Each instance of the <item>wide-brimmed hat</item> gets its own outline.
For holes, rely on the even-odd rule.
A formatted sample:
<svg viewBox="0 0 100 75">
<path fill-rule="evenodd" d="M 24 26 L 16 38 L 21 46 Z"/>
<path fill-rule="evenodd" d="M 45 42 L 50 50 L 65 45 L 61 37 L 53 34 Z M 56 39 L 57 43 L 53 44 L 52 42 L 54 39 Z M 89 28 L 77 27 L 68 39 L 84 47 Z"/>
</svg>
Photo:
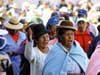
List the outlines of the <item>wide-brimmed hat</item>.
<svg viewBox="0 0 100 75">
<path fill-rule="evenodd" d="M 75 28 L 73 23 L 71 21 L 67 20 L 62 20 L 59 22 L 59 26 L 57 26 L 57 29 L 63 29 L 61 28 L 65 29 L 72 30 L 76 31 L 76 28 Z"/>
<path fill-rule="evenodd" d="M 14 16 L 12 17 L 11 18 L 4 26 L 9 29 L 11 29 L 18 30 L 23 28 L 23 24 L 21 24 L 18 18 Z"/>
<path fill-rule="evenodd" d="M 1 29 L 0 30 L 0 37 L 1 35 L 5 35 L 9 32 L 7 30 Z"/>
<path fill-rule="evenodd" d="M 44 26 L 43 24 L 37 24 L 33 26 L 32 29 L 34 35 L 33 38 L 36 39 L 37 39 L 44 34 L 48 33 L 48 31 Z"/>
<path fill-rule="evenodd" d="M 6 42 L 7 42 L 6 38 L 0 36 L 0 50 L 4 48 L 6 46 Z"/>
</svg>

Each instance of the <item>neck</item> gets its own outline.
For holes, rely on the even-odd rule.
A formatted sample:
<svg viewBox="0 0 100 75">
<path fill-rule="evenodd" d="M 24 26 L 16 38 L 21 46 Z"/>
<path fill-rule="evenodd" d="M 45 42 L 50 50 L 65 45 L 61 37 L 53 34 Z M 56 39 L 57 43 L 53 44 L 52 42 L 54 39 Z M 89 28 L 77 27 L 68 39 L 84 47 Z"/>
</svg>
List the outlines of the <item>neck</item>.
<svg viewBox="0 0 100 75">
<path fill-rule="evenodd" d="M 55 34 L 53 33 L 48 34 L 52 37 L 56 37 L 56 32 Z"/>
<path fill-rule="evenodd" d="M 70 47 L 63 46 L 68 50 L 66 51 L 70 51 Z"/>
<path fill-rule="evenodd" d="M 46 53 L 48 53 L 48 47 L 39 47 L 38 45 L 38 49 L 39 48 L 41 52 Z"/>
<path fill-rule="evenodd" d="M 69 45 L 63 44 L 63 46 L 67 49 L 65 50 L 70 51 L 71 45 Z"/>
</svg>

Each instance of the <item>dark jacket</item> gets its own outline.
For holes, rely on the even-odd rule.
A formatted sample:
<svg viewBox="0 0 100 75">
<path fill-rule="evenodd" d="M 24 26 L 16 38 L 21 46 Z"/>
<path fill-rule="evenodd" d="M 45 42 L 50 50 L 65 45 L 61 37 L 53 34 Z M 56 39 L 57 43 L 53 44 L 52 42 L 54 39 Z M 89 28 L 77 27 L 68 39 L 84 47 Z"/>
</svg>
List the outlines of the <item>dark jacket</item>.
<svg viewBox="0 0 100 75">
<path fill-rule="evenodd" d="M 89 49 L 87 53 L 88 57 L 90 58 L 96 47 L 98 41 L 100 41 L 100 34 L 99 32 L 98 36 L 94 37 L 94 38 L 91 43 L 89 47 Z"/>
</svg>

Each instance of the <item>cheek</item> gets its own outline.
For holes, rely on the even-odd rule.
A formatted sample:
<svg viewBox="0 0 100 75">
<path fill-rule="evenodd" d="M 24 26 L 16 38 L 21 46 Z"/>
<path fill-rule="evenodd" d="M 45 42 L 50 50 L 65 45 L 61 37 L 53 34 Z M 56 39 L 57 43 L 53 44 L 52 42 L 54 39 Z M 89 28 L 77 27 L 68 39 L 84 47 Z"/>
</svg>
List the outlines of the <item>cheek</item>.
<svg viewBox="0 0 100 75">
<path fill-rule="evenodd" d="M 68 40 L 72 40 L 73 41 L 75 37 L 75 35 L 69 35 L 65 37 L 66 42 Z"/>
</svg>

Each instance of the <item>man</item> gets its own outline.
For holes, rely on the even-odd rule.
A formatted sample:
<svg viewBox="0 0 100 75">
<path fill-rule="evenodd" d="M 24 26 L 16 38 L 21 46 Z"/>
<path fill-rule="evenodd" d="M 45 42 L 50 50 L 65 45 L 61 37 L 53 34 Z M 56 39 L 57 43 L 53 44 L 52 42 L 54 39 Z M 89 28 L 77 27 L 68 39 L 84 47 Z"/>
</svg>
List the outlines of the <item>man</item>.
<svg viewBox="0 0 100 75">
<path fill-rule="evenodd" d="M 19 75 L 20 71 L 21 56 L 22 55 L 24 51 L 24 47 L 26 42 L 26 37 L 25 33 L 24 33 L 19 30 L 23 28 L 23 24 L 20 23 L 17 17 L 13 16 L 14 17 L 10 17 L 12 18 L 4 25 L 6 29 L 8 32 L 8 34 L 4 36 L 7 40 L 7 45 L 5 49 L 6 52 L 8 53 L 13 64 L 12 64 L 14 72 L 14 75 Z"/>
<path fill-rule="evenodd" d="M 80 18 L 79 20 L 78 18 L 77 25 L 77 31 L 75 33 L 75 40 L 77 40 L 80 44 L 82 48 L 83 48 L 86 53 L 88 52 L 89 45 L 91 44 L 92 38 L 92 37 L 88 29 L 88 27 L 87 22 L 85 18 Z"/>
</svg>

